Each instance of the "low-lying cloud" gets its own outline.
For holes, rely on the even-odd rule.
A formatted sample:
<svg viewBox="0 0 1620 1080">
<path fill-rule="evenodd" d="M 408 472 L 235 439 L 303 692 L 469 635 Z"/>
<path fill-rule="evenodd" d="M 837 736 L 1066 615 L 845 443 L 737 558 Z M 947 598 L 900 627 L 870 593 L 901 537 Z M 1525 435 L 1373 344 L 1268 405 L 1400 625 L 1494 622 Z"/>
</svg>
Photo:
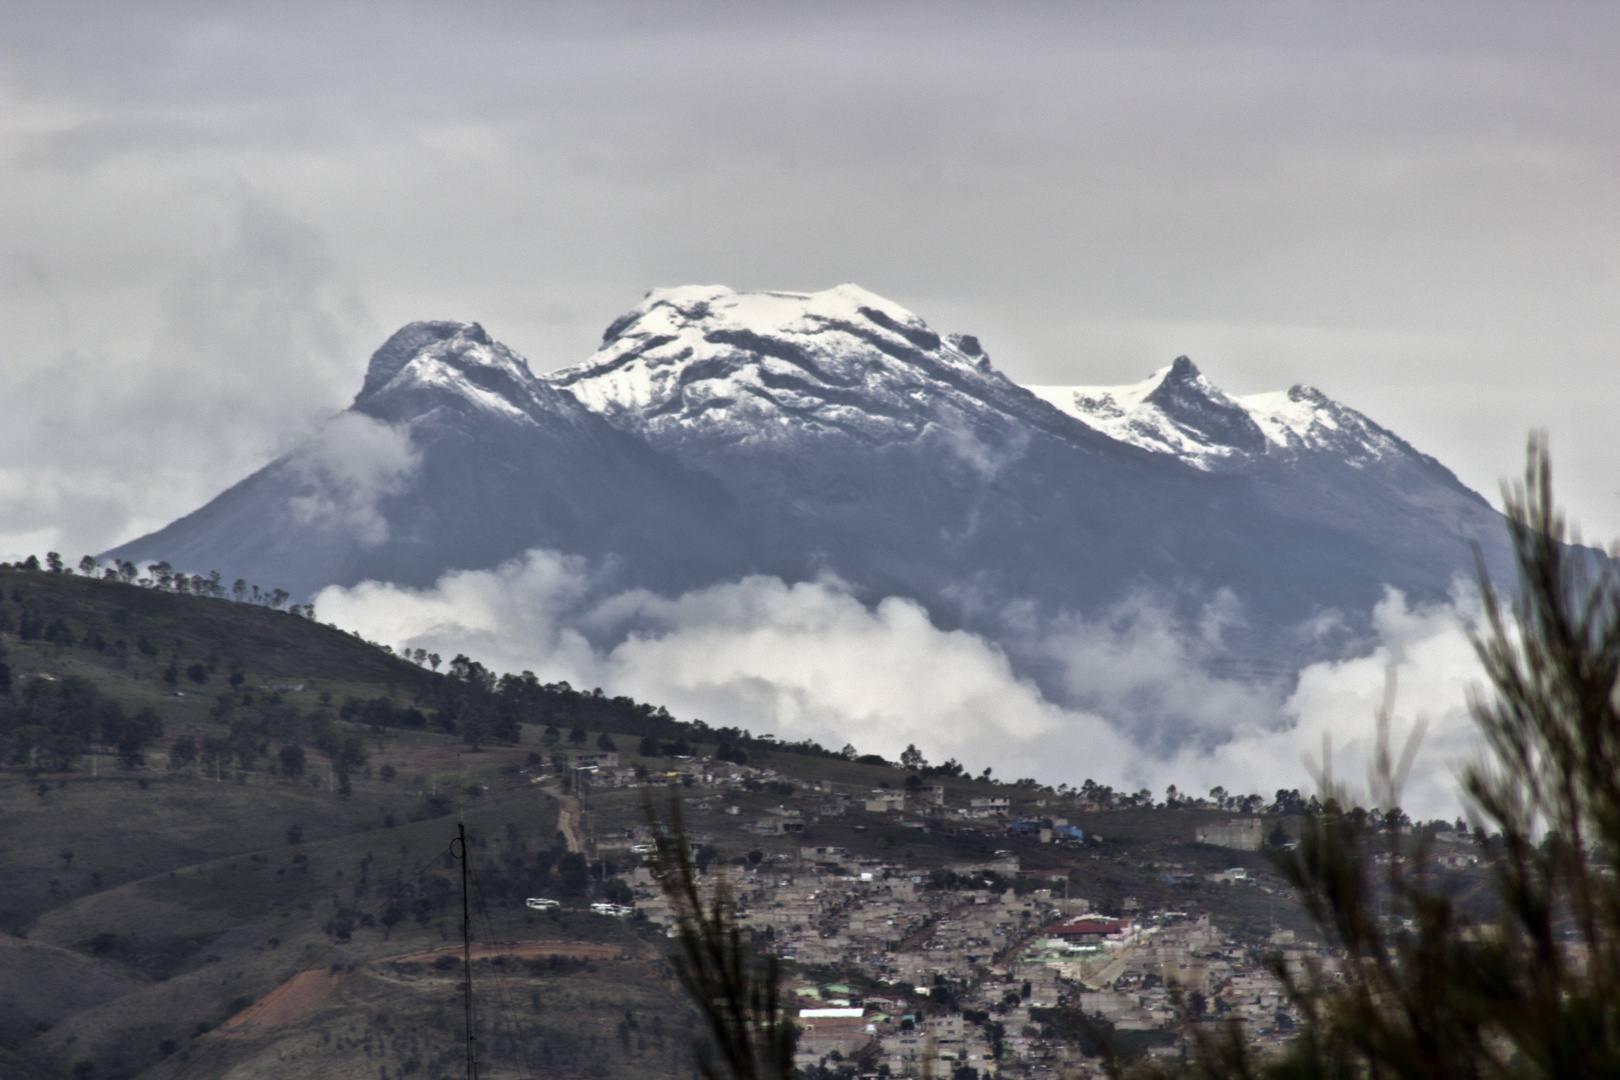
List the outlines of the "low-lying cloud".
<svg viewBox="0 0 1620 1080">
<path fill-rule="evenodd" d="M 195 206 L 193 226 L 208 237 L 184 248 L 191 256 L 175 267 L 157 302 L 130 317 L 117 338 L 101 338 L 84 326 L 85 305 L 70 295 L 59 300 L 52 321 L 14 319 L 0 381 L 0 559 L 58 549 L 72 560 L 166 525 L 311 435 L 360 382 L 355 344 L 376 335 L 361 305 L 328 255 L 322 233 L 244 183 L 206 184 L 207 198 Z M 31 276 L 8 291 L 8 312 L 19 294 L 56 296 L 57 286 L 41 261 Z"/>
<path fill-rule="evenodd" d="M 1129 731 L 1134 744 L 1158 756 L 1189 742 L 1207 748 L 1260 717 L 1276 717 L 1282 702 L 1281 691 L 1271 683 L 1212 674 L 1211 664 L 1224 655 L 1227 630 L 1242 623 L 1242 604 L 1224 588 L 1205 604 L 1191 626 L 1173 614 L 1168 604 L 1146 594 L 1136 595 L 1090 617 L 1067 615 L 1025 630 L 1027 649 L 1057 667 L 1063 700 L 1104 714 Z"/>
<path fill-rule="evenodd" d="M 1363 655 L 1308 666 L 1287 696 L 1251 681 L 1212 674 L 1202 666 L 1225 603 L 1218 599 L 1200 627 L 1186 629 L 1145 600 L 1092 619 L 1069 618 L 1051 628 L 1042 645 L 1062 670 L 1068 700 L 1055 702 L 1019 671 L 999 644 L 965 630 L 941 630 L 915 601 L 892 596 L 868 607 L 836 578 L 790 584 L 772 577 L 749 577 L 669 598 L 638 590 L 600 597 L 592 568 L 582 559 L 535 550 L 492 571 L 454 571 L 427 590 L 375 583 L 323 590 L 316 602 L 323 618 L 393 646 L 472 656 L 497 671 L 533 670 L 539 677 L 665 705 L 679 716 L 883 754 L 891 759 L 913 742 L 933 761 L 954 757 L 972 770 L 1077 785 L 1087 777 L 1119 788 L 1203 794 L 1218 784 L 1233 792 L 1310 791 L 1328 739 L 1335 777 L 1364 792 L 1376 712 L 1388 676 L 1397 680 L 1397 740 L 1421 716 L 1429 730 L 1403 802 L 1416 817 L 1453 816 L 1459 809 L 1451 770 L 1474 751 L 1465 690 L 1481 678 L 1464 628 L 1478 609 L 1464 590 L 1443 606 L 1413 607 L 1399 593 L 1388 593 L 1373 615 L 1376 642 Z"/>
<path fill-rule="evenodd" d="M 1399 592 L 1390 591 L 1372 612 L 1377 644 L 1365 655 L 1313 664 L 1301 671 L 1296 687 L 1271 720 L 1240 725 L 1221 745 L 1203 749 L 1186 748 L 1157 766 L 1161 777 L 1180 777 L 1188 790 L 1202 791 L 1215 784 L 1271 793 L 1278 787 L 1312 788 L 1309 773 L 1327 768 L 1355 799 L 1370 804 L 1375 790 L 1368 773 L 1375 747 L 1375 715 L 1385 694 L 1387 680 L 1393 680 L 1395 711 L 1391 742 L 1396 753 L 1420 723 L 1423 727 L 1421 743 L 1401 801 L 1415 817 L 1451 816 L 1459 811 L 1456 775 L 1479 752 L 1476 730 L 1467 708 L 1468 692 L 1485 681 L 1468 636 L 1468 628 L 1477 624 L 1480 609 L 1476 593 L 1459 586 L 1449 604 L 1413 608 Z"/>
<path fill-rule="evenodd" d="M 1129 748 L 1099 717 L 1066 711 L 1045 700 L 1032 683 L 1017 676 L 1003 651 L 968 631 L 940 631 L 916 602 L 892 596 L 867 609 L 834 580 L 788 585 L 776 578 L 752 577 L 736 583 L 715 586 L 671 600 L 638 593 L 613 599 L 603 609 L 628 608 L 636 629 L 604 655 L 604 677 L 641 699 L 662 700 L 690 714 L 838 746 L 849 740 L 892 758 L 913 742 L 932 757 L 1005 767 L 1005 760 L 983 759 L 988 746 L 1030 747 L 1046 740 L 1084 738 L 1104 759 L 1118 759 Z"/>
<path fill-rule="evenodd" d="M 359 413 L 347 412 L 337 415 L 288 458 L 288 465 L 304 492 L 289 499 L 289 511 L 299 524 L 314 525 L 353 537 L 364 546 L 374 546 L 388 539 L 389 524 L 378 508 L 379 500 L 399 492 L 420 465 L 420 453 L 412 446 L 409 431 Z"/>
</svg>

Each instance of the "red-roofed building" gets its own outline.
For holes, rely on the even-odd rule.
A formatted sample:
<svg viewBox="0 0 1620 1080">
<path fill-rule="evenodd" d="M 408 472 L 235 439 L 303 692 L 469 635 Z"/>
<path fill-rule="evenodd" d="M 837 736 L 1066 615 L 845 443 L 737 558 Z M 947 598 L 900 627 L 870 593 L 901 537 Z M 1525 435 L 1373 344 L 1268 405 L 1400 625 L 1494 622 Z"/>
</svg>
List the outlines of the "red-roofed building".
<svg viewBox="0 0 1620 1080">
<path fill-rule="evenodd" d="M 1056 924 L 1047 930 L 1047 936 L 1061 939 L 1070 943 L 1097 943 L 1109 938 L 1122 936 L 1130 929 L 1129 921 L 1095 917 L 1083 917 L 1078 919 Z"/>
</svg>

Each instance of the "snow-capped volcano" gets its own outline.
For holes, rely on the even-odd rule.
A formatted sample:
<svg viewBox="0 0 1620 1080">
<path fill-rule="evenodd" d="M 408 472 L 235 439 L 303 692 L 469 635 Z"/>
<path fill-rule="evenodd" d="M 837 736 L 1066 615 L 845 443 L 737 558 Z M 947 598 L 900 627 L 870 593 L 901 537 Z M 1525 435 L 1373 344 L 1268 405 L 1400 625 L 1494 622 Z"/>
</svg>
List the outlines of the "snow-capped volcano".
<svg viewBox="0 0 1620 1080">
<path fill-rule="evenodd" d="M 1236 466 L 1263 455 L 1290 457 L 1301 454 L 1323 454 L 1352 465 L 1411 458 L 1434 462 L 1359 412 L 1332 400 L 1315 388 L 1299 384 L 1287 390 L 1233 398 L 1214 386 L 1185 355 L 1139 383 L 1120 386 L 1071 386 L 1029 385 L 1026 389 L 1090 427 L 1117 440 L 1178 458 L 1203 470 Z"/>
<path fill-rule="evenodd" d="M 1019 651 L 1033 620 L 1088 613 L 1146 590 L 1192 611 L 1217 593 L 1238 599 L 1241 649 L 1288 663 L 1319 647 L 1294 628 L 1336 610 L 1352 625 L 1393 585 L 1417 600 L 1445 598 L 1455 576 L 1471 572 L 1471 542 L 1499 559 L 1502 533 L 1496 512 L 1440 465 L 1355 411 L 1307 388 L 1236 399 L 1213 386 L 1186 357 L 1130 387 L 1019 387 L 997 370 L 973 337 L 940 333 L 915 314 L 855 285 L 810 293 L 742 292 L 711 285 L 656 290 L 607 328 L 601 348 L 582 363 L 543 377 L 474 322 L 418 322 L 402 328 L 375 352 L 354 405 L 320 438 L 269 465 L 186 518 L 107 554 L 284 586 L 299 595 L 368 578 L 424 585 L 451 568 L 485 568 L 535 546 L 583 558 L 608 588 L 639 587 L 668 594 L 757 573 L 798 581 L 832 573 L 869 601 L 896 594 L 920 600 L 940 625 L 969 627 L 997 639 L 1037 679 L 1042 660 Z"/>
<path fill-rule="evenodd" d="M 1232 456 L 1265 452 L 1266 435 L 1247 407 L 1212 385 L 1185 355 L 1136 384 L 1111 387 L 1029 385 L 1025 389 L 1087 425 L 1115 439 L 1155 452 L 1172 455 L 1205 470 Z"/>
<path fill-rule="evenodd" d="M 984 381 L 975 359 L 940 337 L 909 312 L 854 285 L 845 285 L 816 293 L 739 293 L 721 286 L 659 289 L 607 329 L 601 349 L 584 363 L 551 377 L 596 412 L 650 432 L 720 428 L 740 440 L 771 439 L 834 431 L 880 440 L 914 428 L 919 419 L 903 407 L 952 383 Z M 902 407 L 874 412 L 870 405 L 881 399 Z"/>
<path fill-rule="evenodd" d="M 1271 447 L 1289 452 L 1334 455 L 1351 464 L 1386 461 L 1398 456 L 1409 456 L 1440 467 L 1439 463 L 1357 411 L 1332 400 L 1312 386 L 1296 385 L 1286 391 L 1269 392 L 1245 396 L 1238 400 L 1264 432 Z"/>
<path fill-rule="evenodd" d="M 932 427 L 960 432 L 985 426 L 1005 437 L 1009 422 L 1049 424 L 1053 418 L 1034 415 L 1024 394 L 994 369 L 974 337 L 940 335 L 913 313 L 858 286 L 847 284 L 815 293 L 737 292 L 719 285 L 656 290 L 607 329 L 601 349 L 582 364 L 553 374 L 551 381 L 618 426 L 639 432 L 660 445 L 680 446 L 693 439 L 742 445 L 793 445 L 807 438 L 852 439 L 870 446 L 915 439 Z"/>
<path fill-rule="evenodd" d="M 417 424 L 450 410 L 495 424 L 509 422 L 528 429 L 589 426 L 597 422 L 574 397 L 533 374 L 526 360 L 505 345 L 492 340 L 479 324 L 450 321 L 426 321 L 409 324 L 395 333 L 372 356 L 364 382 L 351 407 L 353 411 L 392 423 Z"/>
<path fill-rule="evenodd" d="M 480 324 L 445 321 L 426 321 L 409 324 L 390 337 L 372 356 L 364 383 L 353 404 L 356 410 L 383 417 L 395 414 L 409 419 L 443 403 L 447 395 L 495 415 L 532 421 L 536 415 L 555 409 L 557 398 L 544 392 L 549 388 L 532 374 L 525 360 L 507 347 L 490 339 Z"/>
<path fill-rule="evenodd" d="M 355 402 L 308 443 L 269 464 L 190 515 L 108 554 L 136 561 L 153 559 L 276 583 L 305 598 L 328 584 L 350 585 L 367 579 L 428 586 L 448 570 L 488 568 L 534 547 L 589 554 L 617 573 L 616 583 L 689 588 L 745 566 L 750 540 L 745 526 L 717 536 L 710 523 L 739 516 L 718 482 L 692 471 L 604 421 L 567 392 L 532 374 L 525 358 L 490 337 L 476 322 L 424 321 L 403 326 L 374 353 Z"/>
</svg>

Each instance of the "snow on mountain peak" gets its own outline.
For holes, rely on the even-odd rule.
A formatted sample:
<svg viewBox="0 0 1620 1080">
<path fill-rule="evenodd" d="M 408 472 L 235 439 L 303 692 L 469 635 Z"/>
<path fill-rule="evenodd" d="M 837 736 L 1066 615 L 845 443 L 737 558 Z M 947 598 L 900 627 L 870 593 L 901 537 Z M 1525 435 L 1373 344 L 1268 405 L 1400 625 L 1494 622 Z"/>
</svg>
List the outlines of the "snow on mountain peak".
<svg viewBox="0 0 1620 1080">
<path fill-rule="evenodd" d="M 409 419 L 425 405 L 452 400 L 464 401 L 482 411 L 512 419 L 534 419 L 536 404 L 554 398 L 556 393 L 533 375 L 524 357 L 495 340 L 476 322 L 425 321 L 411 323 L 399 330 L 372 355 L 363 387 L 352 405 L 358 411 L 374 414 L 402 413 L 394 419 Z"/>
<path fill-rule="evenodd" d="M 951 446 L 999 446 L 1030 422 L 1041 424 L 1040 409 L 993 368 L 976 338 L 964 335 L 941 336 L 911 311 L 852 283 L 816 292 L 742 292 L 716 284 L 655 289 L 606 329 L 601 348 L 583 364 L 537 379 L 521 356 L 491 338 L 477 322 L 421 321 L 400 328 L 373 356 L 354 409 L 391 421 L 409 420 L 452 402 L 490 416 L 531 423 L 584 409 L 666 445 L 702 435 L 733 444 L 777 443 L 805 436 L 839 435 L 876 443 L 940 433 Z M 1234 399 L 1214 385 L 1183 355 L 1138 383 L 1121 386 L 1029 386 L 1024 389 L 1101 435 L 1211 472 L 1265 456 L 1321 453 L 1358 467 L 1392 453 L 1423 456 L 1366 417 L 1308 386 Z"/>
<path fill-rule="evenodd" d="M 1391 453 L 1404 453 L 1422 456 L 1401 439 L 1360 413 L 1331 399 L 1312 386 L 1296 385 L 1285 392 L 1270 392 L 1246 396 L 1238 400 L 1254 419 L 1272 445 L 1285 450 L 1330 452 L 1343 456 L 1350 464 L 1359 464 L 1382 458 Z"/>
<path fill-rule="evenodd" d="M 552 374 L 548 381 L 571 392 L 590 410 L 653 435 L 706 431 L 742 441 L 775 439 L 799 431 L 837 431 L 877 438 L 927 424 L 942 392 L 995 378 L 975 338 L 943 338 L 905 308 L 856 285 L 846 284 L 818 292 L 739 292 L 723 286 L 688 286 L 655 290 L 605 332 L 602 348 L 582 365 Z"/>
<path fill-rule="evenodd" d="M 1233 398 L 1211 384 L 1185 355 L 1136 384 L 1110 387 L 1072 386 L 1027 386 L 1028 390 L 1078 420 L 1111 437 L 1151 451 L 1171 454 L 1203 470 L 1269 453 L 1328 452 L 1354 465 L 1378 459 L 1393 451 L 1416 454 L 1406 443 L 1354 410 L 1337 403 L 1315 388 L 1298 385 L 1285 392 L 1271 392 Z"/>
<path fill-rule="evenodd" d="M 1117 440 L 1157 452 L 1172 454 L 1204 470 L 1233 455 L 1263 451 L 1265 435 L 1242 405 L 1211 384 L 1188 358 L 1184 355 L 1139 383 L 1112 387 L 1080 386 L 1026 386 L 1029 391 L 1089 426 Z"/>
</svg>

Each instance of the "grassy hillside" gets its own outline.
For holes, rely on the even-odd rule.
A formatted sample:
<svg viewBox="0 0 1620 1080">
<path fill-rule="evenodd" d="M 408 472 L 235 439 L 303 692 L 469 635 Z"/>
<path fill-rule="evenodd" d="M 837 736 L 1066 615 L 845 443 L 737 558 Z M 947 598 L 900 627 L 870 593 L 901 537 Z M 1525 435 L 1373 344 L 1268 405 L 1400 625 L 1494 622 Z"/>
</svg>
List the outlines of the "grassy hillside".
<svg viewBox="0 0 1620 1080">
<path fill-rule="evenodd" d="M 457 943 L 461 926 L 459 874 L 447 851 L 459 817 L 470 831 L 478 941 L 527 943 L 525 956 L 481 959 L 487 1076 L 682 1076 L 691 1015 L 659 958 L 663 943 L 622 920 L 591 915 L 585 905 L 630 864 L 626 851 L 571 852 L 560 829 L 561 790 L 523 771 L 562 745 L 590 749 L 606 733 L 629 765 L 666 769 L 666 752 L 721 753 L 775 770 L 777 778 L 724 792 L 693 791 L 687 819 L 725 861 L 815 843 L 932 871 L 1012 850 L 1037 875 L 1018 887 L 1055 886 L 1116 911 L 1131 897 L 1146 906 L 1197 906 L 1257 935 L 1298 917 L 1279 896 L 1207 883 L 1201 874 L 1243 864 L 1265 878 L 1265 858 L 1191 843 L 1197 823 L 1229 815 L 1200 810 L 1081 812 L 1075 799 L 1032 786 L 999 785 L 946 768 L 951 806 L 977 795 L 1006 795 L 1023 816 L 1063 815 L 1104 839 L 1080 849 L 1011 836 L 997 823 L 942 819 L 907 825 L 896 815 L 851 810 L 818 818 L 798 837 L 760 837 L 738 828 L 785 802 L 813 811 L 827 799 L 817 784 L 858 791 L 904 787 L 911 770 L 680 722 L 654 706 L 454 663 L 435 673 L 330 627 L 264 607 L 59 574 L 0 567 L 0 659 L 9 675 L 0 704 L 0 930 L 0 1075 L 27 1080 L 331 1076 L 427 1078 L 458 1075 L 462 1047 L 456 970 L 419 956 Z M 586 837 L 619 837 L 643 820 L 639 788 L 580 792 Z M 274 1025 L 221 1027 L 273 991 L 286 1008 Z M 558 896 L 566 909 L 542 914 L 523 908 L 524 895 Z"/>
<path fill-rule="evenodd" d="M 406 690 L 422 682 L 422 669 L 377 649 L 354 636 L 266 606 L 180 594 L 73 575 L 42 573 L 0 567 L 0 631 L 5 631 L 15 677 L 31 670 L 55 670 L 58 663 L 99 675 L 117 671 L 134 683 L 160 681 L 163 668 L 172 661 L 180 661 L 182 669 L 199 660 L 206 663 L 215 679 L 240 669 L 254 680 L 327 680 L 334 683 L 395 684 Z M 35 612 L 46 624 L 62 619 L 72 642 L 24 641 L 19 637 L 23 614 Z M 184 680 L 180 689 L 194 691 L 216 685 L 199 687 Z"/>
</svg>

